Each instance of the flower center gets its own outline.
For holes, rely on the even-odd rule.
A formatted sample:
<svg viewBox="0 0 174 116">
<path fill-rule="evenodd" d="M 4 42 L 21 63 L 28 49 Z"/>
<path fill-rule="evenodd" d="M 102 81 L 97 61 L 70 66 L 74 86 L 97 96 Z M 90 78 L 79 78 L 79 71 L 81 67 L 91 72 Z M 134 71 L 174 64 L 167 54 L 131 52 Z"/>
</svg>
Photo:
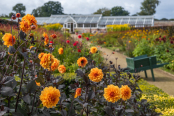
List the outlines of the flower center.
<svg viewBox="0 0 174 116">
<path fill-rule="evenodd" d="M 95 73 L 94 76 L 97 77 L 98 75 L 98 73 Z"/>
<path fill-rule="evenodd" d="M 114 97 L 115 93 L 114 95 L 114 92 L 111 92 L 110 95 L 110 97 Z"/>
<path fill-rule="evenodd" d="M 84 62 L 84 60 L 82 60 L 81 63 L 82 65 Z"/>
</svg>

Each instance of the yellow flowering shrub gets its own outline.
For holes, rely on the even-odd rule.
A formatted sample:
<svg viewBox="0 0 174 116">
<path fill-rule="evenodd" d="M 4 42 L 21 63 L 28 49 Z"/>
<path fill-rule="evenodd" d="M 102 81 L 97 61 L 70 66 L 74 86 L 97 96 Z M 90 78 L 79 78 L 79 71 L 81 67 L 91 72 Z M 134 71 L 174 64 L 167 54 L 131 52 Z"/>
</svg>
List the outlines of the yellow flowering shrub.
<svg viewBox="0 0 174 116">
<path fill-rule="evenodd" d="M 47 25 L 45 24 L 43 27 L 48 30 L 60 31 L 62 28 L 64 26 L 58 23 L 55 24 L 51 24 Z"/>
</svg>

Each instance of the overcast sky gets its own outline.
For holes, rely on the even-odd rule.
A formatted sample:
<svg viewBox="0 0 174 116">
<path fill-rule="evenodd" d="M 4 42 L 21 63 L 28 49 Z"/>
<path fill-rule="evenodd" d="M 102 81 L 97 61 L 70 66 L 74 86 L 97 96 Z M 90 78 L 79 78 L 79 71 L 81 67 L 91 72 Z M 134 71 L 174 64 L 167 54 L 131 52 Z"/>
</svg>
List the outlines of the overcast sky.
<svg viewBox="0 0 174 116">
<path fill-rule="evenodd" d="M 62 5 L 62 6 L 64 9 L 64 13 L 69 14 L 74 14 L 72 13 L 79 14 L 91 14 L 98 10 L 100 8 L 106 7 L 111 9 L 112 7 L 117 6 L 121 6 L 123 7 L 130 12 L 130 15 L 134 14 L 140 11 L 141 2 L 145 1 L 143 0 L 58 0 Z M 38 7 L 43 5 L 45 2 L 52 1 L 58 1 L 56 0 L 0 0 L 0 15 L 3 14 L 10 14 L 8 13 L 12 12 L 12 7 L 18 3 L 23 3 L 26 7 L 26 12 L 24 13 L 28 13 L 31 14 L 32 10 Z M 156 11 L 155 18 L 159 19 L 163 18 L 167 18 L 169 19 L 174 18 L 174 0 L 160 0 L 161 2 L 158 7 L 157 5 Z"/>
</svg>

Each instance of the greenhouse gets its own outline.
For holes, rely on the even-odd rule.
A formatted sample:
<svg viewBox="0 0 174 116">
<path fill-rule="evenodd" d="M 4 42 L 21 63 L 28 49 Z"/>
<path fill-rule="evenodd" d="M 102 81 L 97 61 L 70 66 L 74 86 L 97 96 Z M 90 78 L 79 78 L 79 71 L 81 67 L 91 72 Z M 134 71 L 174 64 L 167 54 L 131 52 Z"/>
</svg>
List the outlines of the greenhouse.
<svg viewBox="0 0 174 116">
<path fill-rule="evenodd" d="M 36 17 L 36 19 L 38 23 L 38 25 L 51 24 L 59 23 L 63 25 L 63 28 L 66 28 L 70 30 L 70 32 L 74 32 L 76 30 L 81 30 L 85 32 L 88 31 L 93 31 L 98 30 L 105 31 L 106 25 L 121 24 L 129 24 L 132 26 L 139 27 L 154 26 L 154 16 L 102 16 L 102 14 L 92 14 L 90 15 L 52 15 L 49 17 Z"/>
</svg>

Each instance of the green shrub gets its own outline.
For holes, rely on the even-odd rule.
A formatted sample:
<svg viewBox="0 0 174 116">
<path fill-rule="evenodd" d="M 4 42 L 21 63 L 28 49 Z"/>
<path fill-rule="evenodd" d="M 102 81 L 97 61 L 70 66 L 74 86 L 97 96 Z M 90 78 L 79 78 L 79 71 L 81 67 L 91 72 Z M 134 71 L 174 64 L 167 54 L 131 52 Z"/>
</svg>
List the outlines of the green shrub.
<svg viewBox="0 0 174 116">
<path fill-rule="evenodd" d="M 135 48 L 133 52 L 133 54 L 135 57 L 147 54 L 148 56 L 152 55 L 153 51 L 153 49 L 150 45 L 150 43 L 146 40 L 142 39 L 144 40 L 141 40 L 137 46 Z"/>
</svg>

